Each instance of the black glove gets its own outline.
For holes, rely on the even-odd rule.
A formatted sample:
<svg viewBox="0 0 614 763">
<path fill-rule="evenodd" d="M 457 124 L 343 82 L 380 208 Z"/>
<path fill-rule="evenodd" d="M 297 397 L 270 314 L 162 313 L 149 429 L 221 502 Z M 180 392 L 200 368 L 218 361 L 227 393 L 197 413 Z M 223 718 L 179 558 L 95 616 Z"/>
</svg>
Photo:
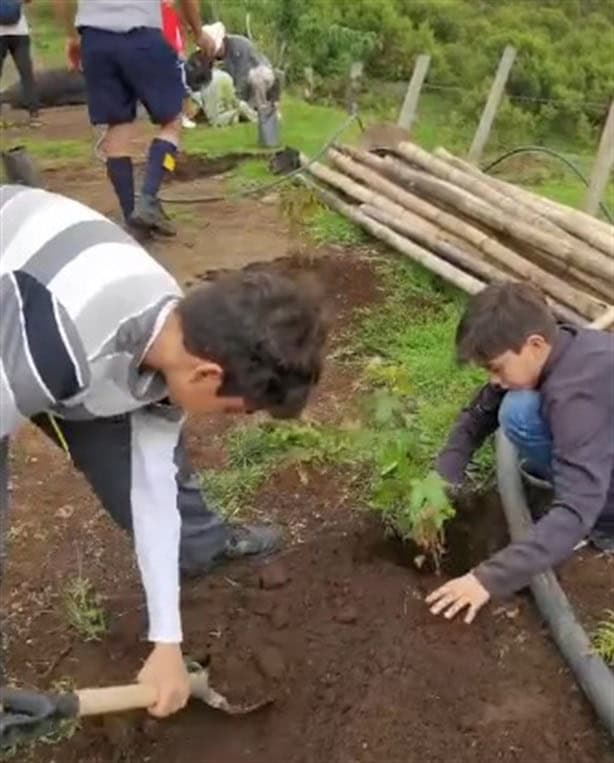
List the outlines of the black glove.
<svg viewBox="0 0 614 763">
<path fill-rule="evenodd" d="M 76 696 L 71 694 L 55 696 L 11 688 L 1 688 L 0 693 L 0 704 L 3 708 L 0 712 L 0 748 L 9 748 L 20 742 L 45 735 L 55 729 L 58 721 L 70 717 L 75 717 L 78 713 L 78 700 Z"/>
</svg>

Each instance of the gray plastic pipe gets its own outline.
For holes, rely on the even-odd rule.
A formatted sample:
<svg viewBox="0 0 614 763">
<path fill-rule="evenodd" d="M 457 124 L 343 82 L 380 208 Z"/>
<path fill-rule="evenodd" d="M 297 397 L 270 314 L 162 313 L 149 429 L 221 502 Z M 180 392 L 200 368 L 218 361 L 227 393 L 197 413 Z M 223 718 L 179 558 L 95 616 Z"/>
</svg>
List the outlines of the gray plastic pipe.
<svg viewBox="0 0 614 763">
<path fill-rule="evenodd" d="M 592 648 L 589 638 L 577 620 L 567 597 L 558 582 L 553 572 L 549 570 L 534 577 L 530 586 L 538 609 L 549 628 L 552 636 L 567 663 L 573 672 L 578 683 L 610 735 L 614 736 L 614 674 Z M 516 450 L 501 430 L 497 434 L 497 466 L 498 486 L 504 511 L 512 540 L 517 541 L 525 537 L 533 522 L 526 501 Z"/>
</svg>

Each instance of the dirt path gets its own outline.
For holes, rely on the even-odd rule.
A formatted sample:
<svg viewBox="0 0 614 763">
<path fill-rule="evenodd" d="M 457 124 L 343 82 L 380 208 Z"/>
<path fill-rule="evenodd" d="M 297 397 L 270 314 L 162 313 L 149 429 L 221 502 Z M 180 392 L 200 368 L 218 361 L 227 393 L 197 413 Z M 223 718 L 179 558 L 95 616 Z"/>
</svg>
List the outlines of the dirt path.
<svg viewBox="0 0 614 763">
<path fill-rule="evenodd" d="M 407 568 L 407 556 L 352 502 L 348 474 L 311 468 L 286 470 L 271 477 L 258 496 L 255 508 L 284 527 L 289 544 L 277 560 L 277 587 L 263 586 L 261 565 L 235 564 L 183 587 L 183 606 L 187 653 L 196 658 L 211 657 L 215 683 L 235 700 L 273 695 L 276 703 L 255 716 L 233 721 L 198 705 L 162 724 L 141 716 L 86 722 L 71 740 L 53 747 L 39 745 L 16 759 L 41 763 L 186 763 L 518 763 L 599 763 L 612 754 L 590 711 L 538 621 L 528 597 L 521 596 L 503 607 L 492 607 L 471 629 L 431 618 L 422 599 L 437 581 Z M 63 455 L 32 429 L 24 429 L 12 448 L 12 519 L 8 572 L 4 587 L 2 636 L 9 674 L 23 683 L 47 689 L 66 677 L 79 686 L 129 682 L 146 652 L 143 600 L 129 542 L 110 522 Z M 249 201 L 190 209 L 176 242 L 155 245 L 151 250 L 185 283 L 209 271 L 274 260 L 299 248 L 275 205 Z M 275 266 L 315 274 L 325 286 L 337 343 L 354 310 L 380 298 L 372 265 L 355 255 L 323 250 Z M 100 643 L 85 643 L 68 630 L 61 602 L 65 584 L 78 573 L 94 582 L 110 615 L 110 631 Z M 564 579 L 590 618 L 614 597 L 614 565 L 588 552 L 565 567 Z M 108 213 L 115 205 L 100 166 L 48 174 L 49 185 Z M 352 392 L 353 370 L 333 361 L 308 414 L 316 418 L 337 415 Z M 228 423 L 203 418 L 189 423 L 189 444 L 197 468 L 222 459 L 213 439 Z M 177 190 L 215 193 L 221 181 L 209 178 Z"/>
</svg>

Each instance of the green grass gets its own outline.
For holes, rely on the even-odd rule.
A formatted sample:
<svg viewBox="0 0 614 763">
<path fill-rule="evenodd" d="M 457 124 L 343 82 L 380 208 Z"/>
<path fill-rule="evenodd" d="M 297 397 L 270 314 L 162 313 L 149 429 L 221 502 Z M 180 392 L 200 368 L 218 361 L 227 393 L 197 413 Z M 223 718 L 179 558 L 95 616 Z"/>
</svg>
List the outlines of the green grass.
<svg viewBox="0 0 614 763">
<path fill-rule="evenodd" d="M 610 610 L 606 612 L 606 617 L 597 627 L 593 636 L 593 645 L 595 650 L 604 660 L 609 665 L 614 667 L 614 611 Z"/>
<path fill-rule="evenodd" d="M 51 162 L 59 161 L 81 162 L 92 157 L 92 146 L 89 141 L 70 138 L 63 140 L 48 140 L 44 138 L 25 136 L 20 136 L 19 138 L 11 141 L 3 139 L 3 150 L 7 150 L 13 147 L 22 146 L 36 159 Z"/>
<path fill-rule="evenodd" d="M 233 170 L 229 184 L 229 191 L 232 193 L 239 193 L 245 190 L 255 188 L 273 180 L 275 178 L 269 170 L 267 161 L 259 159 L 251 159 L 242 162 Z"/>
<path fill-rule="evenodd" d="M 428 467 L 430 460 L 442 445 L 454 419 L 471 394 L 484 380 L 483 372 L 470 368 L 459 368 L 455 363 L 453 352 L 455 330 L 466 300 L 464 295 L 417 266 L 395 259 L 381 266 L 380 271 L 387 298 L 384 304 L 368 311 L 357 331 L 353 342 L 354 352 L 364 356 L 378 356 L 387 363 L 402 368 L 407 374 L 415 404 L 415 430 L 423 447 L 416 464 L 416 471 L 418 475 Z"/>
<path fill-rule="evenodd" d="M 364 232 L 345 218 L 326 208 L 322 207 L 305 219 L 306 228 L 312 240 L 317 244 L 338 244 L 349 247 L 364 244 L 369 240 Z"/>
<path fill-rule="evenodd" d="M 106 615 L 101 603 L 100 598 L 91 582 L 86 578 L 77 576 L 68 583 L 64 592 L 64 606 L 66 618 L 72 629 L 85 641 L 98 641 L 107 631 Z"/>
<path fill-rule="evenodd" d="M 35 60 L 44 62 L 45 66 L 49 67 L 62 66 L 65 60 L 64 45 L 64 37 L 61 28 L 54 18 L 50 0 L 36 0 L 26 9 L 34 48 Z"/>
<path fill-rule="evenodd" d="M 32 156 L 38 159 L 53 161 L 55 160 L 62 161 L 69 160 L 75 162 L 79 162 L 92 157 L 92 143 L 88 140 L 77 139 L 55 140 L 51 140 L 34 137 L 19 138 L 18 143 L 26 148 Z"/>
<path fill-rule="evenodd" d="M 526 187 L 535 192 L 560 203 L 565 204 L 571 207 L 582 209 L 587 190 L 586 186 L 578 180 L 574 178 L 569 178 L 562 180 L 549 179 L 537 184 L 529 184 Z M 607 190 L 603 201 L 609 210 L 611 214 L 614 214 L 614 182 L 611 182 Z M 600 213 L 600 218 L 605 219 L 604 213 Z"/>
<path fill-rule="evenodd" d="M 226 517 L 234 517 L 249 506 L 253 496 L 275 470 L 289 464 L 330 463 L 351 460 L 345 433 L 335 428 L 302 422 L 267 422 L 260 424 L 248 424 L 232 430 L 223 438 L 229 464 L 221 470 L 207 470 L 202 474 L 203 487 L 209 499 L 218 505 Z"/>
<path fill-rule="evenodd" d="M 27 136 L 11 141 L 1 139 L 2 149 L 6 151 L 20 146 L 25 148 L 37 165 L 42 164 L 45 169 L 65 169 L 72 165 L 79 166 L 92 160 L 92 145 L 87 141 L 72 139 L 51 141 Z M 0 182 L 7 182 L 3 164 L 0 168 Z"/>
<path fill-rule="evenodd" d="M 319 150 L 348 117 L 347 113 L 338 108 L 309 104 L 291 95 L 285 95 L 281 107 L 282 119 L 280 124 L 281 140 L 282 145 L 291 146 L 310 155 Z M 233 152 L 258 152 L 262 151 L 258 144 L 258 135 L 257 126 L 252 123 L 243 123 L 233 126 L 218 128 L 203 128 L 190 131 L 185 135 L 184 146 L 187 151 L 206 154 L 213 157 Z M 360 131 L 358 126 L 355 122 L 343 136 L 347 141 L 357 137 Z"/>
</svg>

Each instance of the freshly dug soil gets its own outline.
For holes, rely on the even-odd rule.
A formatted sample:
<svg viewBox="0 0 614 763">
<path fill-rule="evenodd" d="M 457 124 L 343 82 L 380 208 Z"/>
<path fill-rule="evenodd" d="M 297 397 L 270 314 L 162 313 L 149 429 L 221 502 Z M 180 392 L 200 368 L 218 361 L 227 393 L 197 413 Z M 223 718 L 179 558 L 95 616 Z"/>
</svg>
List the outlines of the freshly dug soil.
<svg viewBox="0 0 614 763">
<path fill-rule="evenodd" d="M 304 540 L 265 564 L 238 563 L 224 568 L 204 580 L 185 583 L 183 607 L 187 654 L 200 661 L 211 660 L 213 685 L 233 702 L 250 703 L 274 697 L 274 704 L 250 716 L 232 719 L 197 704 L 162 724 L 140 715 L 86 722 L 73 740 L 59 748 L 36 748 L 36 761 L 71 763 L 122 761 L 225 763 L 415 763 L 432 762 L 484 763 L 540 760 L 546 763 L 594 763 L 608 760 L 610 750 L 591 712 L 538 621 L 528 597 L 519 597 L 509 604 L 490 608 L 472 627 L 431 617 L 422 599 L 440 580 L 411 570 L 411 553 L 387 539 L 374 519 L 354 512 L 342 489 L 342 475 L 312 473 L 307 483 L 292 469 L 283 475 L 284 498 L 272 507 L 271 491 L 264 489 L 256 507 L 282 520 L 285 501 L 299 507 L 303 517 L 321 516 L 321 528 L 312 521 L 303 525 Z M 145 655 L 143 610 L 132 585 L 108 600 L 114 616 L 110 634 L 99 646 L 76 641 L 60 670 L 80 683 L 125 681 Z M 38 639 L 51 658 L 58 634 Z M 14 647 L 11 662 L 32 652 L 25 643 Z M 96 532 L 105 546 L 114 540 Z M 125 574 L 115 568 L 113 579 Z"/>
</svg>

